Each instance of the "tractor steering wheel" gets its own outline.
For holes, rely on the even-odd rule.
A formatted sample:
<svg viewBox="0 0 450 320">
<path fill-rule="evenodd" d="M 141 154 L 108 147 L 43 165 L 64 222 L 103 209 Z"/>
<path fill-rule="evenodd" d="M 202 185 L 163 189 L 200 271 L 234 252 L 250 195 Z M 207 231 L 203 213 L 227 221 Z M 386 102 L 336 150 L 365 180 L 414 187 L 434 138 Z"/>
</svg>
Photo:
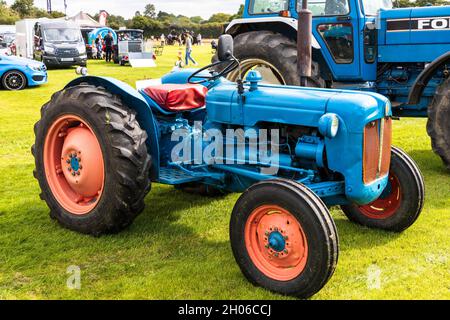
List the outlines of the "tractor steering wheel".
<svg viewBox="0 0 450 320">
<path fill-rule="evenodd" d="M 226 77 L 230 73 L 239 67 L 239 61 L 234 57 L 230 59 L 223 61 L 218 61 L 211 64 L 198 70 L 191 75 L 188 79 L 188 84 L 201 84 L 214 81 L 222 77 Z M 225 65 L 221 71 L 210 70 L 209 69 L 220 66 Z M 209 76 L 200 74 L 205 71 L 205 70 L 209 70 L 210 75 Z M 195 78 L 200 80 L 192 80 Z"/>
</svg>

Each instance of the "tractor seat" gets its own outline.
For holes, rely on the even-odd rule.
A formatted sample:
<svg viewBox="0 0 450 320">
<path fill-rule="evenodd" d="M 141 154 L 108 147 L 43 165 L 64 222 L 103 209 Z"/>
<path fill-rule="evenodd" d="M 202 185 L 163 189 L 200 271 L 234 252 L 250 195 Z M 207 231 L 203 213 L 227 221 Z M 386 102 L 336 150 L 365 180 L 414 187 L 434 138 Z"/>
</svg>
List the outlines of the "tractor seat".
<svg viewBox="0 0 450 320">
<path fill-rule="evenodd" d="M 205 106 L 206 96 L 208 89 L 202 85 L 194 84 L 162 84 L 164 85 L 149 86 L 142 91 L 161 107 L 164 111 L 174 113 L 188 111 L 201 108 Z"/>
</svg>

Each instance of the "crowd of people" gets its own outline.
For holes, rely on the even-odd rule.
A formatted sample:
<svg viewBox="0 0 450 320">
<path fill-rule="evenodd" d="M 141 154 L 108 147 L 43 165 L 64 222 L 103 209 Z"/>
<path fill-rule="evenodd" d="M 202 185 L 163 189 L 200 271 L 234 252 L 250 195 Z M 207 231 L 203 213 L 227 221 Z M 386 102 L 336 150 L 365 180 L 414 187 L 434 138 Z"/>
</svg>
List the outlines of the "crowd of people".
<svg viewBox="0 0 450 320">
<path fill-rule="evenodd" d="M 184 58 L 179 54 L 176 64 L 177 67 L 189 66 L 189 64 L 198 65 L 198 64 L 193 56 L 193 48 L 195 45 L 202 46 L 202 35 L 200 34 L 195 35 L 193 32 L 185 31 L 179 34 L 172 30 L 167 37 L 164 33 L 158 38 L 151 39 L 159 42 L 161 46 L 178 44 L 180 47 L 184 45 L 185 49 Z M 92 57 L 95 59 L 104 59 L 108 62 L 111 62 L 114 48 L 114 38 L 111 32 L 107 32 L 109 33 L 103 37 L 100 35 L 91 43 L 92 51 Z"/>
<path fill-rule="evenodd" d="M 113 50 L 114 42 L 114 38 L 111 31 L 103 37 L 99 34 L 97 38 L 95 39 L 91 45 L 92 49 L 92 55 L 94 59 L 105 59 L 107 63 L 108 61 L 109 63 L 112 59 Z"/>
</svg>

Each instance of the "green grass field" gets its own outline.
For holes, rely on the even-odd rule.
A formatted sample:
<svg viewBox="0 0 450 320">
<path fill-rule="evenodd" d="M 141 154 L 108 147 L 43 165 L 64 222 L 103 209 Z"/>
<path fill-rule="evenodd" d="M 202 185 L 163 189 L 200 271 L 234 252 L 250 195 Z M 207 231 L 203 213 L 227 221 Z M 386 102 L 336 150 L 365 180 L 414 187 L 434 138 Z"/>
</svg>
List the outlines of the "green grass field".
<svg viewBox="0 0 450 320">
<path fill-rule="evenodd" d="M 218 199 L 205 198 L 180 192 L 171 187 L 156 185 L 146 199 L 147 208 L 127 230 L 117 235 L 95 238 L 74 233 L 61 228 L 57 223 L 49 218 L 47 206 L 39 199 L 40 190 L 32 174 L 34 163 L 29 149 L 34 141 L 33 126 L 40 116 L 40 107 L 58 90 L 76 76 L 73 70 L 53 70 L 49 72 L 49 84 L 19 92 L 0 91 L 0 299 L 286 299 L 248 283 L 240 272 L 232 255 L 228 239 L 228 226 L 230 213 L 239 195 L 234 194 Z M 415 225 L 402 234 L 394 234 L 367 229 L 350 223 L 338 209 L 333 210 L 340 237 L 340 259 L 335 275 L 321 292 L 313 299 L 450 299 L 450 176 L 437 156 L 432 153 L 429 139 L 425 131 L 426 119 L 403 119 L 395 123 L 394 134 L 395 144 L 405 149 L 418 163 L 424 174 L 426 183 L 426 204 L 421 216 Z M 159 77 L 171 69 L 176 59 L 177 47 L 167 47 L 163 57 L 159 57 L 157 68 L 143 70 L 117 66 L 103 62 L 89 62 L 89 74 L 115 77 L 132 85 L 139 79 Z M 81 267 L 81 290 L 67 289 L 67 268 L 72 265 Z M 210 48 L 195 48 L 194 55 L 203 66 L 211 59 Z M 368 271 L 375 270 L 379 275 L 379 287 Z"/>
</svg>

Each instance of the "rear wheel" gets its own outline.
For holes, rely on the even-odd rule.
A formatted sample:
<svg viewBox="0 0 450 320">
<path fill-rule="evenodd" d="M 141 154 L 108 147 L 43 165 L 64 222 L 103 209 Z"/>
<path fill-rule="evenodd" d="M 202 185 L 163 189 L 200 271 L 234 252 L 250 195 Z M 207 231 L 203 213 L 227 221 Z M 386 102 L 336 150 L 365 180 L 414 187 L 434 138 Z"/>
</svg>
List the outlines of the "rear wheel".
<svg viewBox="0 0 450 320">
<path fill-rule="evenodd" d="M 66 228 L 79 232 L 96 235 L 117 232 L 128 226 L 144 208 L 144 198 L 150 189 L 150 173 L 151 159 L 146 146 L 147 134 L 140 127 L 134 111 L 125 106 L 118 97 L 112 95 L 102 88 L 88 85 L 81 85 L 57 92 L 41 111 L 41 119 L 35 126 L 36 142 L 32 149 L 36 165 L 35 175 L 42 190 L 41 197 L 49 206 L 51 216 Z"/>
<path fill-rule="evenodd" d="M 422 175 L 416 163 L 403 151 L 397 148 L 393 147 L 389 179 L 388 185 L 379 199 L 367 205 L 361 206 L 354 204 L 341 207 L 349 219 L 354 222 L 368 227 L 381 229 L 396 232 L 400 232 L 410 227 L 418 218 L 423 208 L 425 188 Z"/>
<path fill-rule="evenodd" d="M 250 282 L 275 292 L 287 295 L 292 295 L 302 298 L 307 298 L 315 294 L 325 285 L 332 275 L 336 267 L 338 256 L 338 235 L 333 221 L 328 210 L 321 200 L 310 190 L 304 186 L 288 180 L 272 180 L 258 183 L 249 188 L 238 200 L 233 210 L 230 225 L 230 239 L 234 256 L 241 270 Z"/>
<path fill-rule="evenodd" d="M 21 72 L 16 70 L 12 70 L 5 73 L 2 78 L 2 85 L 5 89 L 13 91 L 16 91 L 25 89 L 27 85 L 27 79 L 25 75 Z"/>
<path fill-rule="evenodd" d="M 251 70 L 256 70 L 261 73 L 265 82 L 275 84 L 300 86 L 300 79 L 297 68 L 297 47 L 296 42 L 278 33 L 267 31 L 253 31 L 237 35 L 234 40 L 234 54 L 241 64 L 241 72 L 244 77 Z M 312 63 L 313 75 L 309 82 L 309 86 L 314 87 L 325 87 L 325 82 L 320 76 L 319 65 L 315 62 Z M 239 74 L 238 70 L 231 73 L 228 77 L 231 81 L 237 81 Z"/>
<path fill-rule="evenodd" d="M 439 155 L 449 170 L 450 170 L 450 100 L 450 78 L 448 78 L 438 89 L 431 104 L 428 108 L 428 119 L 427 130 L 432 142 L 432 147 L 435 153 Z"/>
</svg>

